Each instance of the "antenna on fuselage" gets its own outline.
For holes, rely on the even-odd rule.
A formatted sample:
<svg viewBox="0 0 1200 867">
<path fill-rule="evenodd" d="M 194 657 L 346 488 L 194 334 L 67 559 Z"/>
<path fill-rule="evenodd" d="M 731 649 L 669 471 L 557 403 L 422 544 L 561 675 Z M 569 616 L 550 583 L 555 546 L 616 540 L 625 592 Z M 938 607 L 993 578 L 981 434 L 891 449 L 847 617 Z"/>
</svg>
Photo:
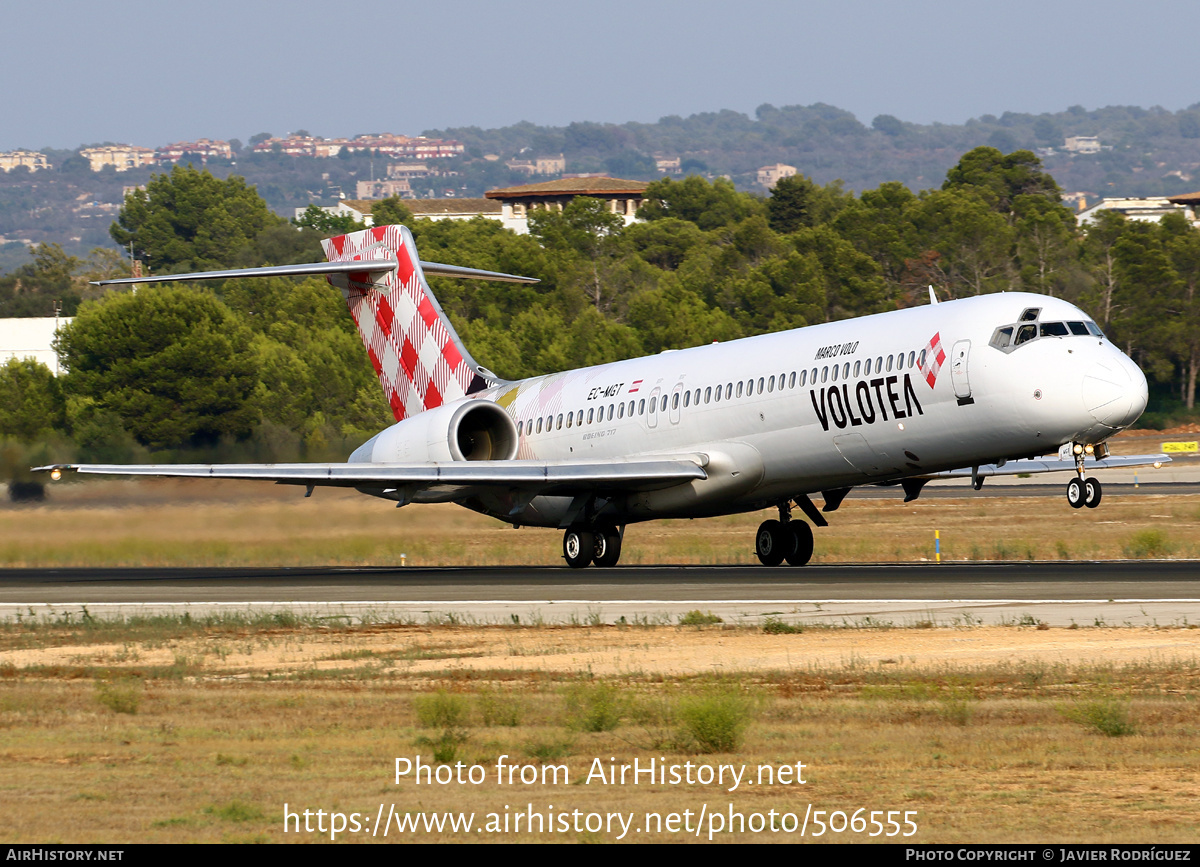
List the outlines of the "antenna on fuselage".
<svg viewBox="0 0 1200 867">
<path fill-rule="evenodd" d="M 937 304 L 938 302 L 933 285 L 928 286 L 930 301 L 931 304 Z"/>
</svg>

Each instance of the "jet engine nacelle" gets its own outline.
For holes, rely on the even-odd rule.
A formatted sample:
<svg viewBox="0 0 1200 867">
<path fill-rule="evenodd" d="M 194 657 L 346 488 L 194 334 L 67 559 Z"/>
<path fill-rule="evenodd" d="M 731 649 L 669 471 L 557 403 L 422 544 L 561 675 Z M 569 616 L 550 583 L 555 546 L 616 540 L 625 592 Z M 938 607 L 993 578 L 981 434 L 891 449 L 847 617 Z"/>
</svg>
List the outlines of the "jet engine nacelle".
<svg viewBox="0 0 1200 867">
<path fill-rule="evenodd" d="M 518 450 L 518 435 L 515 423 L 503 409 L 491 401 L 472 399 L 453 403 L 423 412 L 397 423 L 368 441 L 351 456 L 350 462 L 403 463 L 494 460 L 513 460 Z"/>
</svg>

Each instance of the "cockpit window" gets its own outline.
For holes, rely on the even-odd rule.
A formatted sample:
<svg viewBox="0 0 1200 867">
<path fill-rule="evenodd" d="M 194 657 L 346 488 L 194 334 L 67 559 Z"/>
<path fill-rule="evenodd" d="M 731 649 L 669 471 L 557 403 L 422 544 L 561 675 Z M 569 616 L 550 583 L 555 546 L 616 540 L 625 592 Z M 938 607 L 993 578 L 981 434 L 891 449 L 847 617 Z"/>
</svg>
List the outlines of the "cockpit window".
<svg viewBox="0 0 1200 867">
<path fill-rule="evenodd" d="M 1014 343 L 1016 347 L 1037 337 L 1038 330 L 1036 325 L 1028 324 L 1030 325 L 1023 325 L 1018 329 Z"/>
<path fill-rule="evenodd" d="M 1103 334 L 1093 321 L 1053 322 L 1041 322 L 1036 319 L 1042 308 L 1028 308 L 1022 314 L 1021 321 L 1015 324 L 996 327 L 988 344 L 1006 354 L 1012 352 L 1017 348 L 1038 338 L 1057 337 L 1086 336 L 1091 335 L 1102 338 Z"/>
</svg>

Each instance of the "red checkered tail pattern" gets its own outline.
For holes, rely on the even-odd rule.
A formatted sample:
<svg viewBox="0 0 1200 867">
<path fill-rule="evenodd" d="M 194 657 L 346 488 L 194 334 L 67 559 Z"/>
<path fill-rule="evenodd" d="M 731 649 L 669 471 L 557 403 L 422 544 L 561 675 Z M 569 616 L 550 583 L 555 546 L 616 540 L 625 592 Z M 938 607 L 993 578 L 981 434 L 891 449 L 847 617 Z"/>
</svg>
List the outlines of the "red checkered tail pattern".
<svg viewBox="0 0 1200 867">
<path fill-rule="evenodd" d="M 366 229 L 322 241 L 327 259 L 331 262 L 396 258 L 399 267 L 390 270 L 330 275 L 328 280 L 342 292 L 397 422 L 480 391 L 491 384 L 470 356 L 429 288 L 409 229 L 394 225 Z"/>
</svg>

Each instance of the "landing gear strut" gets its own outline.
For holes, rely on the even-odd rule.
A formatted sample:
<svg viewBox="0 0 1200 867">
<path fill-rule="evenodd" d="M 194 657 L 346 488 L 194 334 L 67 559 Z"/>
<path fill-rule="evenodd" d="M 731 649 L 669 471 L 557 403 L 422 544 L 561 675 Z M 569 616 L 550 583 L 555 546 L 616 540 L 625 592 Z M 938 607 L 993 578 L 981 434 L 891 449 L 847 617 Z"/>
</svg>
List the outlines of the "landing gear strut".
<svg viewBox="0 0 1200 867">
<path fill-rule="evenodd" d="M 780 520 L 767 520 L 760 525 L 756 534 L 756 554 L 762 564 L 768 566 L 777 566 L 786 560 L 789 565 L 802 566 L 808 563 L 813 553 L 814 543 L 812 530 L 806 522 L 791 519 L 791 501 L 779 505 Z"/>
<path fill-rule="evenodd" d="M 611 567 L 616 565 L 621 554 L 622 535 L 621 530 L 612 524 L 595 527 L 582 525 L 569 527 L 564 533 L 563 546 L 563 557 L 571 568 L 583 568 L 593 563 L 599 567 Z"/>
<path fill-rule="evenodd" d="M 1085 452 L 1091 450 L 1092 446 L 1085 446 L 1075 443 L 1072 450 L 1074 455 L 1078 477 L 1068 482 L 1066 494 L 1069 505 L 1073 508 L 1080 508 L 1084 506 L 1095 508 L 1100 504 L 1102 497 L 1102 487 L 1099 481 L 1093 478 L 1086 478 L 1084 466 Z M 1103 453 L 1107 454 L 1107 448 Z"/>
</svg>

